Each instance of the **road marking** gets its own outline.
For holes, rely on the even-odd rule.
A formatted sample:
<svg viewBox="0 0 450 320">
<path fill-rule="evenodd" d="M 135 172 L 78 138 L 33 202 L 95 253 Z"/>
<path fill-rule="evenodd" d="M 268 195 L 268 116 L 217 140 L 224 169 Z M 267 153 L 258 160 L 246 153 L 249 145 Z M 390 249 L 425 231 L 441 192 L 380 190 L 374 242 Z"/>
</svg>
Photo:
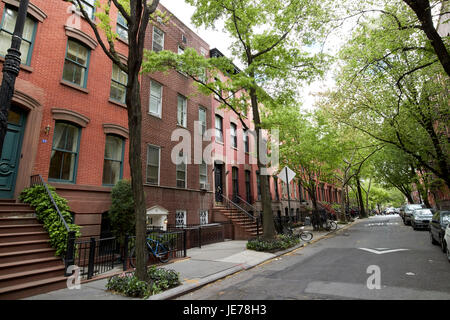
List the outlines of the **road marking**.
<svg viewBox="0 0 450 320">
<path fill-rule="evenodd" d="M 307 284 L 307 287 L 304 292 L 308 294 L 319 294 L 327 296 L 335 296 L 358 299 L 367 299 L 388 300 L 392 299 L 397 300 L 446 300 L 450 300 L 450 292 L 430 291 L 417 288 L 418 289 L 403 287 L 397 287 L 382 285 L 380 290 L 369 290 L 366 285 L 354 283 L 332 282 L 314 281 Z"/>
<path fill-rule="evenodd" d="M 371 223 L 363 225 L 366 227 L 379 226 L 395 225 L 399 225 L 399 223 L 397 222 L 381 222 L 377 223 Z"/>
<path fill-rule="evenodd" d="M 375 249 L 363 248 L 358 248 L 358 249 L 370 252 L 376 254 L 382 254 L 396 252 L 403 251 L 407 251 L 410 249 L 397 249 L 385 250 L 389 248 L 379 248 Z"/>
</svg>

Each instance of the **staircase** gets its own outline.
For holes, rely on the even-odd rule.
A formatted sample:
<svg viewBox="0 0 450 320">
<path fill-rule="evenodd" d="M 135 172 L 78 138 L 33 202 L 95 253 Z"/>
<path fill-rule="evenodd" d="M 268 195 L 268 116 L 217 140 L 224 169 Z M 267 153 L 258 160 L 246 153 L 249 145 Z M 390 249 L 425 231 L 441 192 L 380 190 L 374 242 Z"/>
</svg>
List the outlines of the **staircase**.
<svg viewBox="0 0 450 320">
<path fill-rule="evenodd" d="M 228 208 L 224 206 L 218 206 L 212 209 L 215 215 L 220 215 L 224 216 L 228 220 L 232 222 L 233 226 L 235 226 L 235 240 L 246 240 L 252 238 L 258 237 L 258 230 L 256 221 L 248 216 L 248 215 L 237 209 L 232 208 Z M 259 227 L 259 235 L 263 235 L 263 229 L 261 224 Z"/>
<path fill-rule="evenodd" d="M 64 264 L 61 258 L 55 256 L 55 250 L 50 247 L 48 234 L 37 220 L 33 209 L 26 204 L 15 203 L 15 200 L 0 200 L 0 300 L 9 299 L 19 299 L 59 289 L 65 288 L 67 279 L 64 275 Z"/>
</svg>

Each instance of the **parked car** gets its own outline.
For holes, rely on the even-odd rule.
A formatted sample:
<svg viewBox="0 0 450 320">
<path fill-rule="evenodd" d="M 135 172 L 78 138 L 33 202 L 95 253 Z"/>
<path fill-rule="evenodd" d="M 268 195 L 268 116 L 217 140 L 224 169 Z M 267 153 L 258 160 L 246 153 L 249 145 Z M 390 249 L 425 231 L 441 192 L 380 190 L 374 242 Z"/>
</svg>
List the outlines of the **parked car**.
<svg viewBox="0 0 450 320">
<path fill-rule="evenodd" d="M 386 209 L 386 214 L 390 215 L 395 214 L 395 209 L 391 207 L 390 207 Z"/>
<path fill-rule="evenodd" d="M 449 248 L 450 240 L 450 223 L 448 223 L 447 226 L 446 231 L 444 237 L 444 241 L 446 249 L 446 253 L 448 261 L 450 262 L 450 246 Z"/>
<path fill-rule="evenodd" d="M 430 233 L 431 243 L 437 245 L 441 245 L 442 251 L 446 253 L 447 247 L 446 249 L 446 244 L 444 241 L 445 230 L 447 226 L 450 222 L 450 211 L 446 211 L 440 210 L 435 213 L 432 219 L 430 226 Z"/>
<path fill-rule="evenodd" d="M 409 205 L 405 205 L 401 211 L 402 212 L 401 214 L 403 221 L 405 225 L 410 225 L 410 223 L 412 218 L 411 214 L 412 215 L 413 210 L 417 209 L 421 209 L 425 207 L 423 204 L 407 204 Z"/>
<path fill-rule="evenodd" d="M 432 209 L 426 208 L 422 208 L 424 209 L 417 209 L 412 211 L 411 225 L 415 231 L 420 228 L 423 229 L 429 229 L 429 224 L 433 217 L 433 213 Z"/>
</svg>

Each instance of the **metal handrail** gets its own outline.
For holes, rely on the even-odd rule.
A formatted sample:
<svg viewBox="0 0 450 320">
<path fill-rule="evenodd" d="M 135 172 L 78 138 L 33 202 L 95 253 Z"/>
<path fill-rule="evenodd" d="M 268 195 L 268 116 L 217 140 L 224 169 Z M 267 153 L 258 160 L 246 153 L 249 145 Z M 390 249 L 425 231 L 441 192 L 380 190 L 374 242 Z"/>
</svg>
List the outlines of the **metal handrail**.
<svg viewBox="0 0 450 320">
<path fill-rule="evenodd" d="M 244 209 L 234 202 L 227 197 L 225 195 L 221 194 L 221 197 L 225 199 L 228 204 L 230 204 L 236 208 L 240 211 L 245 214 L 250 218 L 254 220 L 257 220 L 257 218 L 253 216 Z"/>
<path fill-rule="evenodd" d="M 240 202 L 242 202 L 246 205 L 252 208 L 255 212 L 260 213 L 258 209 L 251 204 L 247 202 L 247 201 L 243 199 L 238 195 L 236 195 L 236 196 Z"/>
<path fill-rule="evenodd" d="M 49 189 L 46 183 L 40 174 L 36 175 L 31 176 L 30 187 L 39 184 L 44 186 L 50 199 L 58 214 L 65 227 L 68 232 L 71 232 L 71 230 L 61 213 Z"/>
</svg>

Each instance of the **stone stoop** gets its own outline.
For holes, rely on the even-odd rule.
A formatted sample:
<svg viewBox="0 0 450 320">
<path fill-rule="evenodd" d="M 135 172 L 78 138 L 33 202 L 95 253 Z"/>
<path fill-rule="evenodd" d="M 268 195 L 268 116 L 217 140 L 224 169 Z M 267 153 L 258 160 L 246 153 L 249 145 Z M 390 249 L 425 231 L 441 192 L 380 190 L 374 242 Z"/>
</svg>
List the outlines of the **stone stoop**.
<svg viewBox="0 0 450 320">
<path fill-rule="evenodd" d="M 0 200 L 0 300 L 6 300 L 19 299 L 59 289 L 65 288 L 67 279 L 64 275 L 65 266 L 61 258 L 54 255 L 56 250 L 50 247 L 48 234 L 43 227 L 36 219 L 34 210 L 26 204 L 15 203 L 15 200 Z"/>
<path fill-rule="evenodd" d="M 249 217 L 245 214 L 236 209 L 230 209 L 223 206 L 215 206 L 213 210 L 214 215 L 224 217 L 227 221 L 231 221 L 234 227 L 234 240 L 246 240 L 257 237 L 258 233 L 257 228 L 257 224 Z M 259 235 L 263 235 L 263 229 L 261 224 L 259 227 Z"/>
</svg>

